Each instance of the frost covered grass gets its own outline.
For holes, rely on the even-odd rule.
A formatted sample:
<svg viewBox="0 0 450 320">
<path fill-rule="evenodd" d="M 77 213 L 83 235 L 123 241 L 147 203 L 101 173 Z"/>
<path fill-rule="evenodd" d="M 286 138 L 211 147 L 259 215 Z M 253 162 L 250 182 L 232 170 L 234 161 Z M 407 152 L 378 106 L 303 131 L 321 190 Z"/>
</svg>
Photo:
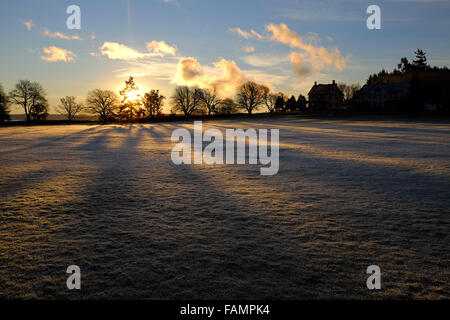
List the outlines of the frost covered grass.
<svg viewBox="0 0 450 320">
<path fill-rule="evenodd" d="M 450 124 L 443 122 L 362 121 L 305 119 L 292 117 L 267 120 L 223 121 L 204 122 L 204 129 L 249 128 L 280 128 L 280 170 L 277 176 L 261 176 L 258 168 L 252 165 L 176 166 L 170 160 L 172 130 L 182 127 L 192 129 L 192 122 L 131 125 L 80 125 L 0 128 L 0 298 L 93 298 L 198 299 L 403 298 L 450 298 L 449 282 L 450 134 Z M 367 290 L 365 269 L 372 264 L 380 265 L 382 274 L 382 290 L 375 292 Z M 80 265 L 82 274 L 82 290 L 74 292 L 66 288 L 66 267 L 73 264 Z"/>
</svg>

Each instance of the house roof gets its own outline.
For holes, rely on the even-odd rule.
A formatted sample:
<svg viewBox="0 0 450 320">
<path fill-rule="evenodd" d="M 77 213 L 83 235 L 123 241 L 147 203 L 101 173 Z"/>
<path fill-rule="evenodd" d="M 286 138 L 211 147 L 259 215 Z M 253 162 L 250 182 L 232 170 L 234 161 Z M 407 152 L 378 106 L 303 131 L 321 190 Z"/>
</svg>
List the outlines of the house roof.
<svg viewBox="0 0 450 320">
<path fill-rule="evenodd" d="M 380 83 L 382 82 L 371 85 L 365 85 L 361 88 L 360 93 L 361 94 L 365 94 L 369 92 L 378 87 L 382 88 L 386 91 L 390 93 L 397 92 L 403 92 L 409 89 L 409 82 L 388 83 Z"/>
<path fill-rule="evenodd" d="M 334 84 L 317 84 L 313 85 L 313 86 L 309 92 L 308 95 L 321 94 L 326 94 L 337 93 L 342 95 L 342 93 L 336 84 L 337 83 L 332 83 Z"/>
</svg>

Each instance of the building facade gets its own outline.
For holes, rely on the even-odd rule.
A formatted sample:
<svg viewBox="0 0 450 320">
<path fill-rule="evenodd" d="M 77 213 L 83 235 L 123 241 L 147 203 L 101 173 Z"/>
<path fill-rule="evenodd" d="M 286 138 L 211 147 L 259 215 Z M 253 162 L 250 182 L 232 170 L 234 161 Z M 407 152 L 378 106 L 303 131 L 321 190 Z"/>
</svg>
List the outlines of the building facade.
<svg viewBox="0 0 450 320">
<path fill-rule="evenodd" d="M 317 81 L 311 89 L 308 94 L 309 100 L 309 108 L 314 112 L 322 112 L 330 110 L 342 108 L 343 106 L 343 99 L 344 97 L 342 91 L 338 87 L 334 79 L 332 84 L 317 84 Z"/>
<path fill-rule="evenodd" d="M 369 110 L 394 110 L 403 108 L 407 102 L 408 97 L 409 93 L 409 82 L 402 82 L 400 83 L 378 83 L 371 85 L 367 85 L 363 86 L 359 92 L 358 97 L 358 102 Z"/>
</svg>

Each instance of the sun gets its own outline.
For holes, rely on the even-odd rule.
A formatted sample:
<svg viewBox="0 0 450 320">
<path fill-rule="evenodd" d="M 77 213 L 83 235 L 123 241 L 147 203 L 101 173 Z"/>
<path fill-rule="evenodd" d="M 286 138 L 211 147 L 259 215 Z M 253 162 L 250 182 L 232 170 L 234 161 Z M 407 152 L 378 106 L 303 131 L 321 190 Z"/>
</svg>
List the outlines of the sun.
<svg viewBox="0 0 450 320">
<path fill-rule="evenodd" d="M 126 93 L 126 99 L 129 101 L 136 101 L 142 98 L 142 94 L 141 94 L 140 90 L 133 90 Z"/>
</svg>

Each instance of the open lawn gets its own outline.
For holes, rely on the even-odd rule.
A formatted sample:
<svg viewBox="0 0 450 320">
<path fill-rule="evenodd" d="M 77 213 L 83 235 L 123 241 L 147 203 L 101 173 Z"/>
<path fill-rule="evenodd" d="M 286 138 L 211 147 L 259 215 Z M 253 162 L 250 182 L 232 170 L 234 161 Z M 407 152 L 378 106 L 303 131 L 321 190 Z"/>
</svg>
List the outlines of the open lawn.
<svg viewBox="0 0 450 320">
<path fill-rule="evenodd" d="M 449 280 L 450 276 L 450 123 L 434 121 L 385 121 L 287 118 L 212 121 L 203 123 L 203 128 L 280 128 L 280 170 L 276 176 L 261 176 L 258 165 L 174 165 L 170 159 L 172 130 L 183 127 L 192 129 L 192 122 L 122 125 L 73 125 L 0 128 L 0 298 L 96 298 L 195 299 L 408 298 L 450 298 Z M 366 268 L 373 264 L 381 266 L 383 289 L 375 292 L 366 288 Z M 69 291 L 66 287 L 66 268 L 73 264 L 81 266 L 82 291 Z"/>
</svg>

